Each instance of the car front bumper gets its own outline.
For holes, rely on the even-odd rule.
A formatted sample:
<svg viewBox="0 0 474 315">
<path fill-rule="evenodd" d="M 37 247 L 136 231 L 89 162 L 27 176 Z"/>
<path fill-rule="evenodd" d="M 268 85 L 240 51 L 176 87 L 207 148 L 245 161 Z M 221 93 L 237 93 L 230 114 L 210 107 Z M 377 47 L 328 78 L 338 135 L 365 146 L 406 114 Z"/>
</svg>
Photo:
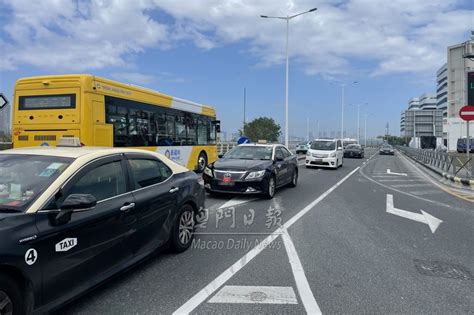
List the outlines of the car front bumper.
<svg viewBox="0 0 474 315">
<path fill-rule="evenodd" d="M 318 158 L 310 156 L 306 156 L 306 160 L 305 162 L 306 166 L 321 167 L 327 167 L 332 168 L 337 167 L 336 162 L 337 164 L 337 160 L 336 157 L 332 158 L 329 157 L 325 158 Z"/>
<path fill-rule="evenodd" d="M 265 181 L 264 179 L 257 181 L 233 181 L 228 184 L 224 184 L 220 181 L 214 178 L 205 175 L 203 176 L 204 182 L 204 186 L 207 192 L 213 192 L 220 193 L 243 194 L 258 194 L 262 193 L 265 189 Z"/>
<path fill-rule="evenodd" d="M 380 153 L 380 155 L 394 155 L 394 151 L 379 151 Z"/>
</svg>

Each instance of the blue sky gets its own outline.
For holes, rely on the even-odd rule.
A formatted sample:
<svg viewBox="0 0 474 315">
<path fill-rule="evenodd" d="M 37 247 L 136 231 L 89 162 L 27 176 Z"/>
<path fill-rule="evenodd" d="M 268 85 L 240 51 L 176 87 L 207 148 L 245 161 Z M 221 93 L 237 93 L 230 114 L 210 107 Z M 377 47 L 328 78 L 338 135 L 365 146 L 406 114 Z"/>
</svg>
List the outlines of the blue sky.
<svg viewBox="0 0 474 315">
<path fill-rule="evenodd" d="M 243 117 L 243 88 L 247 88 L 247 121 L 263 115 L 273 117 L 284 127 L 284 21 L 258 18 L 260 14 L 275 15 L 293 14 L 318 6 L 318 11 L 292 20 L 290 27 L 290 135 L 306 136 L 306 118 L 310 118 L 311 132 L 316 133 L 317 120 L 321 131 L 340 130 L 341 90 L 337 83 L 357 80 L 359 84 L 347 86 L 346 93 L 345 127 L 349 134 L 356 134 L 357 108 L 348 104 L 368 104 L 361 107 L 361 113 L 369 113 L 369 136 L 383 134 L 387 121 L 392 134 L 399 134 L 399 116 L 409 98 L 435 90 L 435 72 L 446 60 L 446 47 L 467 40 L 474 26 L 473 1 L 427 1 L 410 0 L 292 1 L 211 0 L 181 1 L 171 0 L 99 1 L 48 0 L 42 1 L 0 0 L 0 47 L 0 91 L 11 97 L 15 80 L 26 76 L 63 73 L 88 73 L 148 87 L 171 95 L 215 106 L 224 130 L 232 134 L 241 126 Z"/>
</svg>

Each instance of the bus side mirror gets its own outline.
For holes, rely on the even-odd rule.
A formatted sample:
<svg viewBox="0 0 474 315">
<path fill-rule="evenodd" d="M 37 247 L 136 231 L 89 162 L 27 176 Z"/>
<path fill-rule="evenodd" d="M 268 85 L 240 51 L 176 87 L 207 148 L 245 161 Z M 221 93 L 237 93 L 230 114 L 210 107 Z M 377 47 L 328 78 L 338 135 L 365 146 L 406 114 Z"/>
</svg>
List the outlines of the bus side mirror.
<svg viewBox="0 0 474 315">
<path fill-rule="evenodd" d="M 217 133 L 220 133 L 221 131 L 221 124 L 220 120 L 216 120 L 212 122 L 215 126 L 215 129 Z"/>
</svg>

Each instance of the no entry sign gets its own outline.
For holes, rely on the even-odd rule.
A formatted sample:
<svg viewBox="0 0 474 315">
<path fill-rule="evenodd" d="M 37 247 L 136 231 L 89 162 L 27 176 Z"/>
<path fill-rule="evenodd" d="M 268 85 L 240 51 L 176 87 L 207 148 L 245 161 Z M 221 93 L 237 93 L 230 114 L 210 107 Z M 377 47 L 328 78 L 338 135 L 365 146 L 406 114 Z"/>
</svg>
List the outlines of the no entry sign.
<svg viewBox="0 0 474 315">
<path fill-rule="evenodd" d="M 462 119 L 466 121 L 469 121 L 474 120 L 474 106 L 465 106 L 460 109 L 459 114 Z"/>
</svg>

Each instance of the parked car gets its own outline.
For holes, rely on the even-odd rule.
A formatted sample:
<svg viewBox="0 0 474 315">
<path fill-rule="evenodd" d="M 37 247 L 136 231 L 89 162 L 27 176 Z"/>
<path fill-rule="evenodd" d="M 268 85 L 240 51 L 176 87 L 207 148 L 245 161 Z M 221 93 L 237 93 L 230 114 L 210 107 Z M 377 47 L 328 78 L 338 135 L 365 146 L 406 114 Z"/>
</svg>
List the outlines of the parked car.
<svg viewBox="0 0 474 315">
<path fill-rule="evenodd" d="M 463 138 L 458 138 L 457 143 L 457 152 L 460 153 L 466 153 L 467 151 L 467 142 L 465 137 Z M 474 138 L 470 138 L 470 152 L 474 152 Z"/>
<path fill-rule="evenodd" d="M 357 144 L 349 144 L 344 150 L 344 157 L 353 157 L 364 158 L 364 149 L 361 145 Z"/>
<path fill-rule="evenodd" d="M 394 150 L 392 146 L 388 144 L 383 144 L 380 149 L 379 152 L 380 155 L 394 155 Z"/>
<path fill-rule="evenodd" d="M 291 187 L 296 187 L 298 179 L 298 170 L 297 157 L 288 150 L 285 146 L 277 144 L 246 144 L 235 147 L 221 158 L 204 169 L 203 177 L 206 190 L 211 193 L 228 193 L 251 194 L 260 194 L 269 199 L 274 197 L 275 192 L 277 188 L 287 185 Z"/>
<path fill-rule="evenodd" d="M 0 314 L 45 313 L 55 309 L 121 271 L 132 266 L 160 248 L 170 247 L 180 253 L 189 247 L 193 239 L 195 214 L 204 204 L 205 195 L 202 180 L 193 172 L 156 153 L 133 149 L 78 147 L 37 147 L 7 150 L 0 153 Z"/>
<path fill-rule="evenodd" d="M 309 141 L 307 142 L 298 144 L 296 148 L 296 154 L 306 154 L 311 145 L 311 141 Z"/>
<path fill-rule="evenodd" d="M 343 150 L 341 140 L 337 139 L 317 139 L 312 141 L 312 144 L 306 155 L 306 168 L 315 167 L 327 167 L 336 169 L 341 166 L 343 166 Z"/>
</svg>

